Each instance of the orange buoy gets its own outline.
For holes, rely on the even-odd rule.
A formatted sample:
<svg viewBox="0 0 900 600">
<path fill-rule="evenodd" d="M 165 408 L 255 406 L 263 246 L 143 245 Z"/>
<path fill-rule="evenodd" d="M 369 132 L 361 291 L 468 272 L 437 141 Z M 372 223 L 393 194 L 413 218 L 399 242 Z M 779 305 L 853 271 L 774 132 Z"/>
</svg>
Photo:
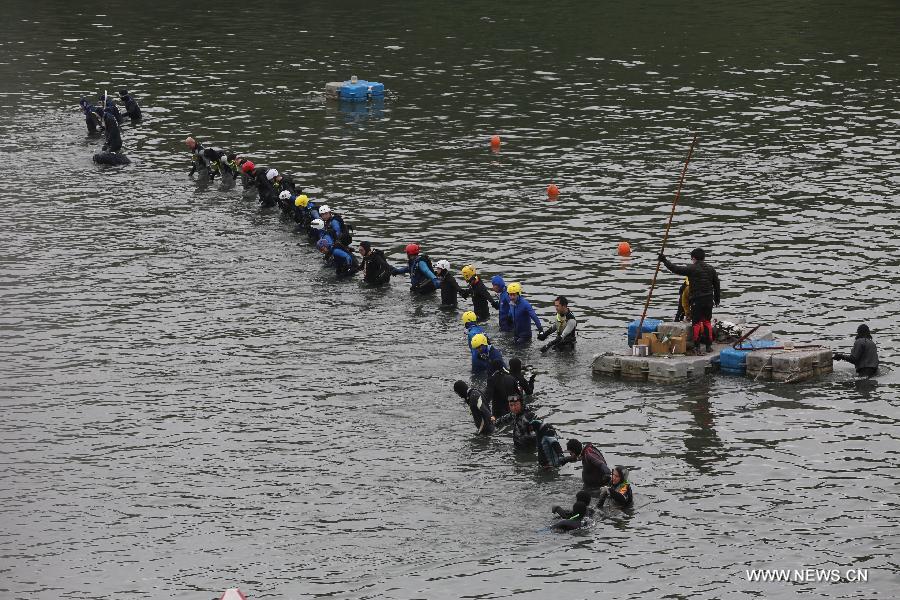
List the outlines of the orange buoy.
<svg viewBox="0 0 900 600">
<path fill-rule="evenodd" d="M 618 256 L 630 256 L 631 252 L 631 248 L 628 242 L 623 241 L 618 244 Z"/>
<path fill-rule="evenodd" d="M 499 149 L 501 144 L 501 140 L 499 135 L 493 135 L 490 140 L 490 144 L 491 148 L 495 150 Z"/>
<path fill-rule="evenodd" d="M 547 194 L 548 198 L 554 199 L 558 197 L 560 193 L 559 189 L 557 185 L 552 183 L 547 186 Z"/>
</svg>

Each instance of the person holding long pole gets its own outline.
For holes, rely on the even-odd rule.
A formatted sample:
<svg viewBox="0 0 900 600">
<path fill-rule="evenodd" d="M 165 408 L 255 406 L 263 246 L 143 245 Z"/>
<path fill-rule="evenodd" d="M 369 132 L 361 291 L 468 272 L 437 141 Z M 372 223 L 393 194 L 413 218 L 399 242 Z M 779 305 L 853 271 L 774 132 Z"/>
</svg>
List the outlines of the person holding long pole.
<svg viewBox="0 0 900 600">
<path fill-rule="evenodd" d="M 720 282 L 716 270 L 710 265 L 705 262 L 705 251 L 701 248 L 697 248 L 690 253 L 692 264 L 679 266 L 671 263 L 661 251 L 658 256 L 659 261 L 663 264 L 673 273 L 688 277 L 690 290 L 689 294 L 690 312 L 693 328 L 693 338 L 699 354 L 700 343 L 705 343 L 707 352 L 711 352 L 714 339 L 711 321 L 713 306 L 718 306 L 721 298 Z"/>
</svg>

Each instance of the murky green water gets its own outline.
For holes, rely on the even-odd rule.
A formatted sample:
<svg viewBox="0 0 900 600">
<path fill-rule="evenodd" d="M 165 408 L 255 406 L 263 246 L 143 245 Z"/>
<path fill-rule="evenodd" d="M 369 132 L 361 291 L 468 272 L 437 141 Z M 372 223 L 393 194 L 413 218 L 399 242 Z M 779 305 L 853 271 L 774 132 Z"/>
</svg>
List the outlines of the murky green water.
<svg viewBox="0 0 900 600">
<path fill-rule="evenodd" d="M 898 346 L 900 53 L 896 41 L 900 10 L 894 1 L 639 5 L 330 2 L 307 5 L 94 6 L 42 2 L 7 6 L 0 30 L 1 294 L 0 595 L 5 598 L 211 598 L 232 585 L 260 598 L 664 597 L 685 598 L 894 597 L 898 586 Z M 521 281 L 540 314 L 551 317 L 553 296 L 566 294 L 582 321 L 583 334 L 574 358 L 499 346 L 538 368 L 538 412 L 567 436 L 596 441 L 611 462 L 631 467 L 637 502 L 631 515 L 608 509 L 585 533 L 547 534 L 551 505 L 569 503 L 580 486 L 580 471 L 541 472 L 533 458 L 516 454 L 507 435 L 478 440 L 450 384 L 470 371 L 458 318 L 409 293 L 400 279 L 382 291 L 336 281 L 289 225 L 238 192 L 190 180 L 182 141 L 188 133 L 293 174 L 307 192 L 351 217 L 359 233 L 400 261 L 405 243 L 418 240 L 431 256 Z M 591 378 L 591 354 L 623 346 L 625 323 L 639 315 L 679 171 L 694 130 L 701 135 L 669 244 L 675 258 L 702 244 L 724 280 L 722 317 L 767 322 L 782 336 L 848 349 L 858 322 L 870 323 L 888 372 L 873 383 L 857 384 L 845 362 L 827 379 L 790 386 L 719 377 L 672 388 Z M 132 166 L 119 170 L 96 167 L 89 158 L 101 141 L 87 138 L 77 104 L 80 95 L 127 86 L 142 103 L 145 121 L 122 132 Z M 750 583 L 745 569 L 868 568 L 867 584 Z M 355 75 L 385 82 L 390 93 L 383 107 L 345 107 L 323 100 L 324 83 Z M 651 312 L 672 313 L 679 278 L 664 276 Z M 636 249 L 630 260 L 614 254 L 623 238 Z M 550 180 L 563 189 L 556 203 L 544 196 Z M 500 154 L 489 152 L 488 137 L 504 138 Z"/>
</svg>

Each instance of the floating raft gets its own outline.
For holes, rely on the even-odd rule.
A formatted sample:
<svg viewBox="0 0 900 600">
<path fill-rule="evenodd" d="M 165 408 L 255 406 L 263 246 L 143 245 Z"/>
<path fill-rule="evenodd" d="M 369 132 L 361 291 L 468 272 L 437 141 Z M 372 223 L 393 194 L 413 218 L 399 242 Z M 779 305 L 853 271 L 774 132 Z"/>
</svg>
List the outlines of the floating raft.
<svg viewBox="0 0 900 600">
<path fill-rule="evenodd" d="M 753 337 L 757 340 L 765 340 L 768 347 L 756 348 L 737 351 L 729 344 L 714 344 L 712 352 L 701 355 L 691 354 L 657 354 L 649 356 L 632 356 L 630 350 L 593 355 L 592 370 L 597 375 L 618 377 L 627 380 L 663 383 L 676 383 L 721 372 L 725 374 L 744 376 L 752 379 L 791 383 L 803 381 L 833 372 L 832 351 L 827 347 L 813 344 L 784 348 L 784 342 L 774 340 L 771 331 L 759 331 Z"/>
</svg>

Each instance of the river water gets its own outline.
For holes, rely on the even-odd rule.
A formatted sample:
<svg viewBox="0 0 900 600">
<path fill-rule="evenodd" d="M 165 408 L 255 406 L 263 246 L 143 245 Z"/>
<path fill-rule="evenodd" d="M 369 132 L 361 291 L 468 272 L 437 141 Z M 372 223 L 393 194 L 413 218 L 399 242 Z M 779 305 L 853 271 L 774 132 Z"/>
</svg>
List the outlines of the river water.
<svg viewBox="0 0 900 600">
<path fill-rule="evenodd" d="M 600 596 L 665 598 L 895 598 L 898 587 L 898 423 L 900 107 L 899 5 L 891 0 L 853 2 L 627 3 L 375 3 L 341 0 L 325 3 L 97 6 L 44 2 L 7 5 L 0 29 L 0 199 L 2 334 L 0 385 L 0 598 L 211 598 L 236 585 L 252 598 L 584 598 Z M 537 367 L 537 409 L 566 437 L 595 441 L 610 462 L 631 468 L 637 506 L 629 513 L 606 508 L 589 529 L 570 536 L 547 533 L 551 505 L 572 503 L 581 471 L 540 472 L 533 457 L 516 454 L 506 434 L 480 440 L 450 385 L 470 372 L 458 315 L 439 312 L 433 299 L 411 298 L 403 280 L 379 291 L 336 280 L 286 222 L 240 193 L 188 179 L 187 134 L 292 173 L 307 193 L 347 214 L 358 232 L 400 263 L 404 244 L 418 240 L 431 256 L 521 281 L 538 312 L 549 319 L 555 294 L 570 296 L 583 333 L 575 356 L 544 356 L 497 336 L 500 349 Z M 694 131 L 700 135 L 667 251 L 677 261 L 702 244 L 724 281 L 720 316 L 766 323 L 783 336 L 849 350 L 858 322 L 871 325 L 885 369 L 877 381 L 859 383 L 846 362 L 827 378 L 791 386 L 720 377 L 672 387 L 592 378 L 591 355 L 623 347 L 626 322 L 640 315 L 676 182 Z M 82 94 L 131 89 L 143 106 L 145 120 L 122 131 L 130 168 L 100 168 L 89 159 L 101 142 L 87 137 L 76 102 Z M 749 583 L 747 569 L 867 569 L 867 583 Z M 324 83 L 354 75 L 386 83 L 385 105 L 348 107 L 324 101 Z M 663 274 L 650 314 L 673 313 L 678 277 Z M 628 260 L 615 255 L 621 239 L 636 249 Z M 551 180 L 563 190 L 558 202 L 545 198 Z M 487 147 L 493 133 L 504 139 L 499 154 Z"/>
</svg>

